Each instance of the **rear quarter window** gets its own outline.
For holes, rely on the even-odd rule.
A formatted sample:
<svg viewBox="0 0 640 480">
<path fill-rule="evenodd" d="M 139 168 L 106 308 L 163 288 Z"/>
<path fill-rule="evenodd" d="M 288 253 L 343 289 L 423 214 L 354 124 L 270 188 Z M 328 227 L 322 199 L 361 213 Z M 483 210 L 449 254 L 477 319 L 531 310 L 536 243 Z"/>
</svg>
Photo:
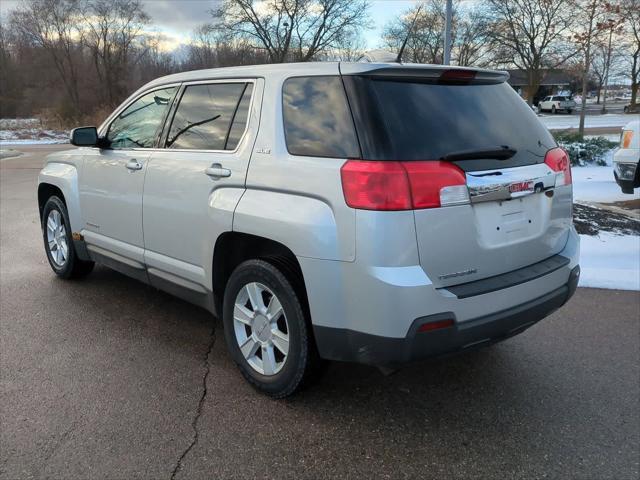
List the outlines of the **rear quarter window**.
<svg viewBox="0 0 640 480">
<path fill-rule="evenodd" d="M 298 77 L 287 79 L 283 86 L 283 118 L 286 143 L 288 152 L 293 155 L 338 158 L 360 158 L 360 152 L 354 125 L 341 79 L 337 76 L 317 76 L 315 77 Z"/>
</svg>

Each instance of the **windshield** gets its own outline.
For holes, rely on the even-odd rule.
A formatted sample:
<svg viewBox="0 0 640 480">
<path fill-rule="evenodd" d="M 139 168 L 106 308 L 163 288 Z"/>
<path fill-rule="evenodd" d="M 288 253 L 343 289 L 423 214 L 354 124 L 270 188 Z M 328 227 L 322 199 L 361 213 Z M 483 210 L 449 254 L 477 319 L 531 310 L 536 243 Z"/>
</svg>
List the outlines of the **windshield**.
<svg viewBox="0 0 640 480">
<path fill-rule="evenodd" d="M 555 146 L 555 141 L 530 108 L 507 83 L 455 85 L 380 79 L 361 77 L 345 77 L 345 83 L 354 115 L 364 158 L 374 160 L 437 160 L 459 151 L 489 151 L 501 146 L 506 146 L 517 153 L 507 159 L 477 159 L 460 162 L 460 167 L 466 170 L 476 170 L 511 167 L 543 162 L 546 152 Z"/>
</svg>

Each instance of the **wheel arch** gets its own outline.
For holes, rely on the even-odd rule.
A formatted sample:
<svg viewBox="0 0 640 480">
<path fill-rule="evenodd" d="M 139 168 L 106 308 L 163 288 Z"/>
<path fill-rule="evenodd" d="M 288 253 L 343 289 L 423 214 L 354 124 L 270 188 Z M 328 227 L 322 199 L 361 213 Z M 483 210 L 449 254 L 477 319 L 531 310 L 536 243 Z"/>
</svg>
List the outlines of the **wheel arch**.
<svg viewBox="0 0 640 480">
<path fill-rule="evenodd" d="M 64 194 L 61 189 L 57 186 L 50 183 L 40 183 L 38 186 L 38 203 L 40 219 L 42 222 L 42 216 L 45 204 L 50 197 L 54 196 L 58 196 L 66 206 L 66 200 Z"/>
<path fill-rule="evenodd" d="M 308 313 L 308 304 L 307 295 L 303 272 L 297 258 L 290 248 L 279 242 L 265 237 L 234 231 L 228 231 L 219 236 L 214 247 L 212 273 L 212 283 L 214 295 L 216 302 L 216 311 L 221 312 L 221 305 L 227 283 L 234 269 L 244 261 L 252 259 L 261 259 L 267 261 L 280 269 L 291 282 Z"/>
<path fill-rule="evenodd" d="M 78 173 L 76 166 L 72 164 L 66 163 L 51 162 L 46 164 L 39 174 L 38 181 L 38 203 L 40 216 L 47 199 L 52 195 L 58 195 L 64 203 L 67 209 L 71 226 L 73 232 L 79 232 L 82 228 L 83 224 L 81 214 L 79 196 Z"/>
</svg>

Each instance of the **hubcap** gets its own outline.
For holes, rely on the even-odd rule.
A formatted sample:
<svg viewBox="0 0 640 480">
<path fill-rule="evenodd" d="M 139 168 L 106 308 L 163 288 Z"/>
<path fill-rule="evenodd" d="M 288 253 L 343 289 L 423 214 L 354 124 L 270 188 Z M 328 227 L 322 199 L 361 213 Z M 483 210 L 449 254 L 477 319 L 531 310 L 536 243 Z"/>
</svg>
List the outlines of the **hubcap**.
<svg viewBox="0 0 640 480">
<path fill-rule="evenodd" d="M 234 329 L 236 340 L 242 354 L 252 368 L 259 373 L 268 376 L 277 374 L 285 364 L 289 349 L 289 330 L 287 320 L 279 300 L 269 288 L 257 282 L 253 282 L 244 286 L 237 295 L 234 306 Z"/>
<path fill-rule="evenodd" d="M 68 257 L 68 246 L 64 222 L 62 216 L 58 210 L 51 210 L 47 218 L 46 228 L 47 230 L 47 240 L 49 252 L 55 264 L 60 267 L 64 266 Z"/>
</svg>

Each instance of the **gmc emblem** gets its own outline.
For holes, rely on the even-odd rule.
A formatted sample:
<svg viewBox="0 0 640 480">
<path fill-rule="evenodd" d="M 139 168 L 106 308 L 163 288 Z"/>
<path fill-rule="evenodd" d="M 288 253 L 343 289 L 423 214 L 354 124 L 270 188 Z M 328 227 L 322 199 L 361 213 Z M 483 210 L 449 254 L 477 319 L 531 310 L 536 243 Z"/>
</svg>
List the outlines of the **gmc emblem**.
<svg viewBox="0 0 640 480">
<path fill-rule="evenodd" d="M 521 182 L 513 183 L 509 185 L 509 189 L 510 193 L 515 193 L 522 192 L 533 191 L 533 181 L 523 181 L 525 182 Z"/>
</svg>

